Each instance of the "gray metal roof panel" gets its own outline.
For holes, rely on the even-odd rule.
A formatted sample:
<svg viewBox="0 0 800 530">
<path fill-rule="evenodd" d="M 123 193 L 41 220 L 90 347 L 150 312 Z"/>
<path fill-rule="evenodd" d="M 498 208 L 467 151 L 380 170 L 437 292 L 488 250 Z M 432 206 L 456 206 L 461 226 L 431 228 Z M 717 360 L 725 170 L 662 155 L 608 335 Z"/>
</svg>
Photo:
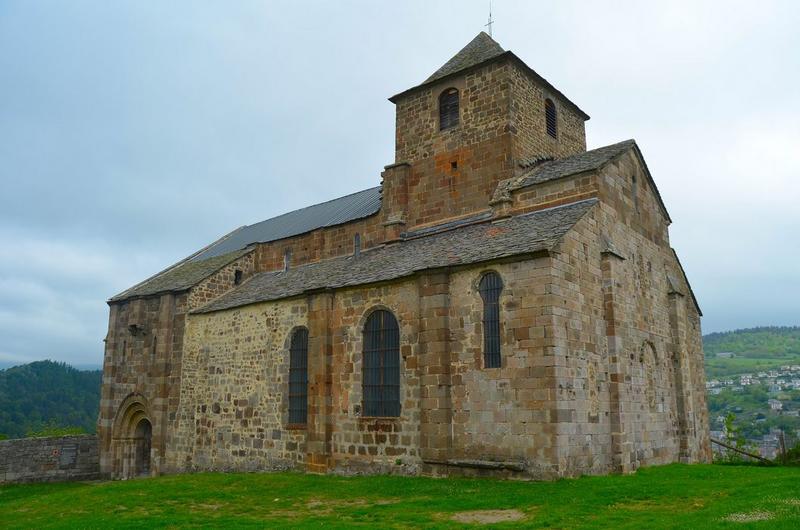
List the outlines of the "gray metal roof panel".
<svg viewBox="0 0 800 530">
<path fill-rule="evenodd" d="M 378 186 L 329 201 L 286 213 L 264 221 L 243 227 L 221 241 L 198 254 L 192 260 L 202 260 L 244 248 L 251 244 L 268 242 L 298 235 L 320 228 L 338 225 L 370 216 L 378 212 L 381 204 L 381 187 Z"/>
</svg>

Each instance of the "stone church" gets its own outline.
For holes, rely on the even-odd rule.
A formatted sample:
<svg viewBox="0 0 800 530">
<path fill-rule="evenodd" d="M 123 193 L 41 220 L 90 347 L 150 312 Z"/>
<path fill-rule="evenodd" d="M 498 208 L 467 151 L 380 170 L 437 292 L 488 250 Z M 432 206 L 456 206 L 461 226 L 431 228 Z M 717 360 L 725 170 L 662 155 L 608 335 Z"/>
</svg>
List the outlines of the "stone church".
<svg viewBox="0 0 800 530">
<path fill-rule="evenodd" d="M 635 140 L 586 150 L 584 111 L 510 51 L 482 32 L 426 80 L 389 98 L 396 108 L 395 161 L 384 168 L 378 186 L 237 229 L 183 260 L 110 299 L 99 426 L 102 471 L 116 478 L 187 471 L 300 469 L 317 472 L 494 475 L 545 478 L 632 471 L 641 466 L 710 460 L 699 307 L 669 238 L 671 218 Z"/>
</svg>

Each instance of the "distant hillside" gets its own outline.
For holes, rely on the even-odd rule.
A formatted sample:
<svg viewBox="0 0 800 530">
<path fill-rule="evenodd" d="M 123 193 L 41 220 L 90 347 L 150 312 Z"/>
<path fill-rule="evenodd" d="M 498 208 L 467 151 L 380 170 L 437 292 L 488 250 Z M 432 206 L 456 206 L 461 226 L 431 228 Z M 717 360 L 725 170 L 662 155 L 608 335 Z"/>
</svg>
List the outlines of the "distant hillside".
<svg viewBox="0 0 800 530">
<path fill-rule="evenodd" d="M 789 364 L 800 364 L 800 327 L 758 327 L 727 332 L 707 334 L 702 338 L 706 360 L 706 371 L 709 378 L 770 369 Z M 729 352 L 735 355 L 731 358 L 723 358 L 716 355 L 723 352 Z"/>
<path fill-rule="evenodd" d="M 20 366 L 0 370 L 0 435 L 5 435 L 11 438 L 22 437 L 31 431 L 41 430 L 45 426 L 54 427 L 79 427 L 87 432 L 94 433 L 99 407 L 101 377 L 102 371 L 80 371 L 65 364 L 51 361 L 40 361 Z"/>
<path fill-rule="evenodd" d="M 706 356 L 722 352 L 732 352 L 745 357 L 777 357 L 800 354 L 800 327 L 759 327 L 726 332 L 709 334 L 702 337 Z"/>
</svg>

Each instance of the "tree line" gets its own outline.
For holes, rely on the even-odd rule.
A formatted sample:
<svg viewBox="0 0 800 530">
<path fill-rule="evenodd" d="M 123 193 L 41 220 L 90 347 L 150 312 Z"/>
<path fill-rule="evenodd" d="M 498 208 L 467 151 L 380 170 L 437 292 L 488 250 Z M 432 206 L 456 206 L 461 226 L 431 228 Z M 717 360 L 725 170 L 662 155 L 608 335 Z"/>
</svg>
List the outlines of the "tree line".
<svg viewBox="0 0 800 530">
<path fill-rule="evenodd" d="M 38 361 L 33 363 L 0 370 L 0 440 L 4 437 L 11 438 L 86 433 L 95 433 L 98 414 L 102 374 L 101 370 L 87 371 L 78 370 L 64 363 L 49 361 Z"/>
</svg>

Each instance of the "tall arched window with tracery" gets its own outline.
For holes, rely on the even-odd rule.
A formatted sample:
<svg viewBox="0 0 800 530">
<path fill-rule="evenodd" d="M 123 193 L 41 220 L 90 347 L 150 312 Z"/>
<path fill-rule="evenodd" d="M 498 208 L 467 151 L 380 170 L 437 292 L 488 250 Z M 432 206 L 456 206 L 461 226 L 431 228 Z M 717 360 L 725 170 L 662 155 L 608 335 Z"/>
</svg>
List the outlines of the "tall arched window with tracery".
<svg viewBox="0 0 800 530">
<path fill-rule="evenodd" d="M 363 335 L 363 415 L 370 417 L 395 417 L 400 415 L 400 373 L 399 328 L 397 320 L 391 312 L 386 310 L 376 310 L 369 316 L 364 326 Z"/>
<path fill-rule="evenodd" d="M 459 91 L 455 88 L 449 88 L 440 94 L 439 99 L 439 125 L 441 131 L 458 125 L 459 121 Z"/>
<path fill-rule="evenodd" d="M 292 336 L 290 346 L 289 391 L 289 423 L 297 425 L 307 424 L 308 394 L 308 329 L 300 328 L 295 331 Z"/>
<path fill-rule="evenodd" d="M 501 366 L 500 341 L 500 323 L 499 298 L 503 287 L 501 277 L 496 272 L 488 272 L 482 276 L 479 285 L 479 292 L 483 302 L 483 340 L 484 368 L 496 368 Z"/>
</svg>

